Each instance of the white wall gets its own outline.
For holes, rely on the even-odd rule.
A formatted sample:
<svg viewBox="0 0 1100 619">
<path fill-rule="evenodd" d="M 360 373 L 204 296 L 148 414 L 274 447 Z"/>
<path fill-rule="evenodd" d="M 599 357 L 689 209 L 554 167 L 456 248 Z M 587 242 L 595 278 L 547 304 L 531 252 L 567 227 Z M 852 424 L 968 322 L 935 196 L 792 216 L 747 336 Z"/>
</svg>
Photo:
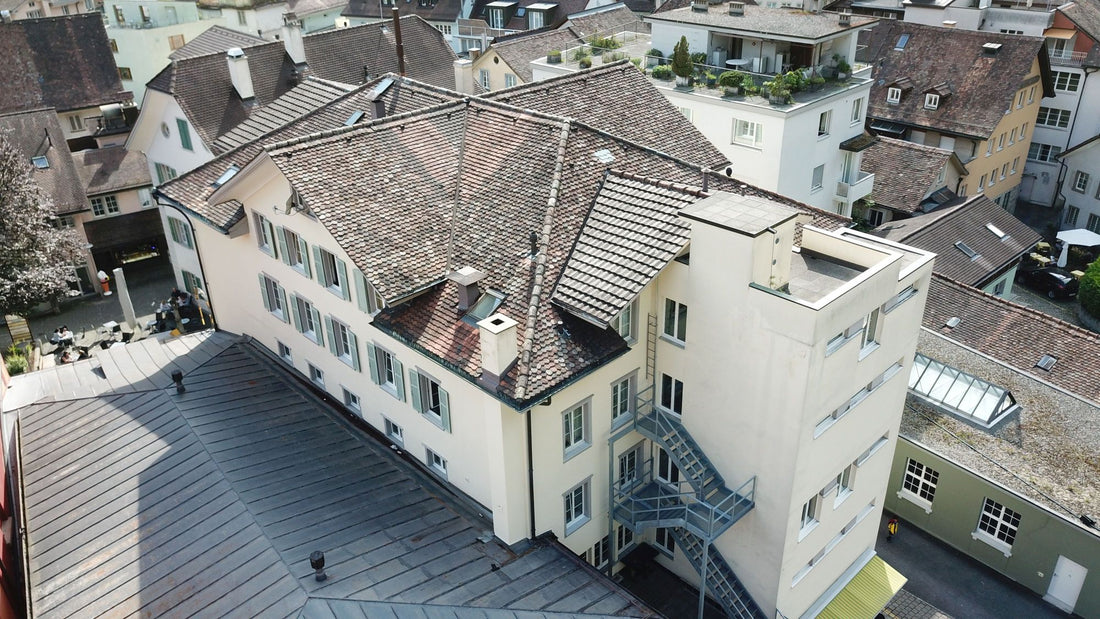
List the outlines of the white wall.
<svg viewBox="0 0 1100 619">
<path fill-rule="evenodd" d="M 148 91 L 146 99 L 146 104 L 140 114 L 134 130 L 127 142 L 127 149 L 141 151 L 146 155 L 154 185 L 158 180 L 155 163 L 162 163 L 175 169 L 179 176 L 214 158 L 174 98 L 159 91 Z M 183 119 L 187 124 L 192 146 L 191 151 L 182 147 L 177 120 Z M 167 136 L 163 129 L 167 126 Z"/>
<path fill-rule="evenodd" d="M 1088 227 L 1090 215 L 1100 219 L 1100 150 L 1095 143 L 1067 156 L 1064 161 L 1067 169 L 1065 179 L 1062 184 L 1061 193 L 1066 199 L 1066 204 L 1060 229 L 1075 229 Z M 1089 174 L 1088 185 L 1083 193 L 1074 190 L 1074 180 L 1078 171 Z M 1080 210 L 1075 223 L 1070 223 L 1066 218 L 1071 206 Z M 1100 232 L 1100 222 L 1092 230 Z"/>
</svg>

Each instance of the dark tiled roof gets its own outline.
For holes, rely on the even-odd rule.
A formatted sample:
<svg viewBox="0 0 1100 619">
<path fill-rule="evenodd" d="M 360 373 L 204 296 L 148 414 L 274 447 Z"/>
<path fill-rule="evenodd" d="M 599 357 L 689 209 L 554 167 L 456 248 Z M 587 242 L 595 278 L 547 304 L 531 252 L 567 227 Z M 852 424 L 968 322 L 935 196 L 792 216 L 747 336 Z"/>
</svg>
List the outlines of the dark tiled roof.
<svg viewBox="0 0 1100 619">
<path fill-rule="evenodd" d="M 392 24 L 388 22 L 375 23 L 321 32 L 304 37 L 305 55 L 312 75 L 353 85 L 366 81 L 365 72 L 373 78 L 386 73 L 398 73 L 398 65 Z M 406 76 L 438 87 L 455 89 L 454 62 L 457 56 L 438 30 L 416 15 L 401 17 L 400 21 L 406 68 Z"/>
<path fill-rule="evenodd" d="M 51 109 L 40 110 L 0 115 L 0 139 L 9 140 L 24 158 L 24 163 L 32 172 L 32 177 L 43 193 L 51 198 L 55 212 L 66 213 L 88 209 L 83 183 L 69 150 L 55 111 Z M 45 156 L 49 163 L 49 168 L 39 169 L 31 166 L 31 157 Z"/>
<path fill-rule="evenodd" d="M 529 83 L 533 79 L 530 61 L 544 57 L 550 50 L 561 50 L 578 45 L 583 42 L 574 31 L 568 28 L 544 31 L 527 31 L 494 41 L 489 49 L 496 52 L 508 65 L 520 79 L 524 83 Z"/>
<path fill-rule="evenodd" d="M 678 216 L 680 209 L 693 203 L 703 194 L 699 191 L 620 173 L 611 173 L 605 178 L 553 292 L 552 301 L 601 324 L 607 324 L 632 301 L 651 280 L 683 249 L 690 237 L 690 223 Z"/>
<path fill-rule="evenodd" d="M 856 31 L 876 22 L 877 18 L 852 14 L 850 26 L 841 26 L 836 13 L 810 13 L 797 9 L 764 7 L 746 3 L 744 16 L 730 16 L 725 5 L 711 6 L 707 12 L 693 11 L 689 3 L 682 8 L 660 7 L 657 13 L 647 18 L 647 22 L 663 21 L 715 28 L 730 31 L 753 33 L 752 36 L 771 35 L 809 40 L 815 40 L 846 31 Z M 672 50 L 661 50 L 670 56 Z"/>
<path fill-rule="evenodd" d="M 612 34 L 626 31 L 633 32 L 648 32 L 648 29 L 634 13 L 632 9 L 624 5 L 615 5 L 613 9 L 597 10 L 574 16 L 569 18 L 567 25 L 582 38 L 587 39 L 595 35 L 605 36 Z M 652 2 L 650 2 L 650 12 L 652 11 Z"/>
<path fill-rule="evenodd" d="M 113 146 L 100 149 L 91 149 L 74 153 L 73 158 L 78 167 L 78 171 L 83 181 L 87 195 L 91 196 L 142 187 L 152 187 L 152 182 L 146 157 L 141 151 L 128 151 L 122 146 Z"/>
<path fill-rule="evenodd" d="M 289 5 L 289 11 L 294 13 L 297 17 L 302 18 L 320 12 L 333 9 L 340 9 L 342 12 L 348 4 L 348 0 L 290 0 Z M 404 7 L 408 10 L 412 7 Z"/>
<path fill-rule="evenodd" d="M 209 28 L 174 51 L 169 56 L 170 61 L 222 52 L 235 48 L 244 48 L 264 43 L 263 39 L 249 34 L 230 29 L 220 25 L 214 25 Z"/>
<path fill-rule="evenodd" d="M 857 60 L 873 64 L 875 80 L 871 88 L 868 117 L 983 139 L 988 139 L 1011 105 L 1016 92 L 1023 87 L 1044 44 L 1042 38 L 943 28 L 893 20 L 884 20 L 868 31 L 861 32 Z M 924 109 L 924 92 L 946 81 L 953 94 L 942 98 L 936 111 Z M 886 104 L 887 88 L 903 78 L 912 81 L 913 87 L 904 93 L 899 104 Z M 985 43 L 1001 44 L 1000 50 L 991 55 L 982 51 Z M 909 34 L 904 50 L 896 50 L 895 46 L 901 34 Z"/>
<path fill-rule="evenodd" d="M 717 170 L 723 168 L 729 160 L 698 132 L 696 128 L 627 60 L 618 62 L 541 81 L 489 93 L 484 97 L 520 108 L 537 110 L 552 115 L 579 119 L 591 126 L 695 164 Z"/>
<path fill-rule="evenodd" d="M 420 16 L 423 20 L 445 22 L 454 22 L 461 16 L 463 0 L 438 0 L 434 2 L 421 5 L 420 1 L 401 4 L 401 14 Z M 383 17 L 391 18 L 391 6 L 383 6 L 376 0 L 349 0 L 345 9 L 341 15 L 348 17 L 371 18 L 377 19 L 380 15 L 380 10 L 384 10 Z"/>
<path fill-rule="evenodd" d="M 348 93 L 352 88 L 341 84 L 308 76 L 299 84 L 277 99 L 251 115 L 249 118 L 219 137 L 213 145 L 212 151 L 217 155 L 247 144 L 303 116 Z"/>
<path fill-rule="evenodd" d="M 5 62 L 3 86 L 0 90 L 0 112 L 20 111 L 52 106 L 61 112 L 133 99 L 132 95 L 124 92 L 100 13 L 92 13 L 53 18 L 20 20 L 0 24 L 0 56 Z"/>
<path fill-rule="evenodd" d="M 928 194 L 945 185 L 934 186 L 940 172 L 946 166 L 951 165 L 952 151 L 882 136 L 877 143 L 863 152 L 863 168 L 875 174 L 872 197 L 878 206 L 907 213 L 915 213 L 920 211 L 922 201 Z"/>
<path fill-rule="evenodd" d="M 1092 67 L 1100 66 L 1100 4 L 1094 0 L 1080 0 L 1060 6 L 1057 10 L 1069 19 L 1094 42 L 1086 57 L 1085 64 Z"/>
<path fill-rule="evenodd" d="M 945 208 L 907 219 L 888 222 L 875 231 L 879 236 L 937 254 L 933 272 L 975 286 L 984 286 L 1043 238 L 1028 226 L 983 195 L 978 195 L 959 205 Z M 957 242 L 963 242 L 980 256 L 973 260 L 957 246 Z M 1003 240 L 986 227 L 991 224 L 1007 235 Z"/>
</svg>

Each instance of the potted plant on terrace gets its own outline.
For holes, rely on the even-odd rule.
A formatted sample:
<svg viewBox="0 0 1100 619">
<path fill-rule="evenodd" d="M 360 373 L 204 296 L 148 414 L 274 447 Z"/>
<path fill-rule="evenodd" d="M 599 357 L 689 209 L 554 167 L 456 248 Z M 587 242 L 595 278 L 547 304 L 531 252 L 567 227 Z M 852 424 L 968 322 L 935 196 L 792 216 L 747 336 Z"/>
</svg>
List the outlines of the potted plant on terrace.
<svg viewBox="0 0 1100 619">
<path fill-rule="evenodd" d="M 690 79 L 693 73 L 693 66 L 690 56 L 686 36 L 682 36 L 679 42 L 675 45 L 672 57 L 672 72 L 677 76 L 676 83 L 677 86 L 690 86 Z"/>
<path fill-rule="evenodd" d="M 792 99 L 790 88 L 784 82 L 781 76 L 777 76 L 775 80 L 765 82 L 763 86 L 767 93 L 770 103 L 774 105 L 781 105 L 790 103 Z"/>
<path fill-rule="evenodd" d="M 851 66 L 843 57 L 838 54 L 834 54 L 833 58 L 836 63 L 837 79 L 843 81 L 848 79 L 851 74 Z"/>
<path fill-rule="evenodd" d="M 560 64 L 562 60 L 562 54 L 560 50 L 553 50 L 548 52 L 547 57 L 547 64 Z"/>
<path fill-rule="evenodd" d="M 747 75 L 739 71 L 724 71 L 718 78 L 718 86 L 722 87 L 726 96 L 735 96 L 741 94 L 744 79 Z"/>
</svg>

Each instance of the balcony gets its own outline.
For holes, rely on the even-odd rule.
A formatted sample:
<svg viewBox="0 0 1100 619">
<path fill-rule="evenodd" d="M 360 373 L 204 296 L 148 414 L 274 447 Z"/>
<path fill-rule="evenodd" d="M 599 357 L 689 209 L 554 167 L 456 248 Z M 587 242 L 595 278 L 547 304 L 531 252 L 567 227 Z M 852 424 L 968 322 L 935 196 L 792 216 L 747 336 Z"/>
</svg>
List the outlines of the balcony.
<svg viewBox="0 0 1100 619">
<path fill-rule="evenodd" d="M 842 178 L 837 184 L 836 196 L 850 203 L 853 202 L 870 194 L 873 188 L 874 178 L 874 174 L 864 171 L 859 171 L 846 179 Z"/>
<path fill-rule="evenodd" d="M 1065 51 L 1061 52 L 1050 51 L 1049 56 L 1050 62 L 1052 66 L 1057 66 L 1080 67 L 1088 52 Z"/>
</svg>

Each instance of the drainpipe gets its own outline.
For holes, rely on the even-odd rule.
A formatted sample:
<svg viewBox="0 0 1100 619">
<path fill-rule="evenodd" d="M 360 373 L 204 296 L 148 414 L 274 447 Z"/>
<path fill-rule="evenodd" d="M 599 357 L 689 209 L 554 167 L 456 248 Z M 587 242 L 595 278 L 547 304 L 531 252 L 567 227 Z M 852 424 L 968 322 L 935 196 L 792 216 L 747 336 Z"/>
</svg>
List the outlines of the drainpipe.
<svg viewBox="0 0 1100 619">
<path fill-rule="evenodd" d="M 164 202 L 159 199 L 156 201 L 160 206 L 172 208 L 179 212 L 187 223 L 189 227 L 192 239 L 195 243 L 194 251 L 198 259 L 200 274 L 205 285 L 209 288 L 209 280 L 205 274 L 205 270 L 201 254 L 198 249 L 194 225 L 187 213 L 177 205 L 168 202 Z M 215 330 L 218 330 L 214 313 L 212 300 L 208 291 L 207 294 L 207 305 L 210 312 L 211 323 Z M 159 197 L 163 196 L 154 190 L 154 194 Z"/>
<path fill-rule="evenodd" d="M 528 470 L 529 500 L 530 522 L 530 537 L 533 541 L 536 538 L 535 505 L 534 484 L 532 442 L 532 423 L 531 421 L 532 409 L 528 409 L 525 415 L 525 423 L 527 450 Z"/>
<path fill-rule="evenodd" d="M 399 9 L 395 5 L 392 9 L 392 18 L 395 36 L 396 53 L 398 64 L 398 71 L 401 76 L 406 76 L 405 60 L 400 27 L 399 14 Z"/>
</svg>

